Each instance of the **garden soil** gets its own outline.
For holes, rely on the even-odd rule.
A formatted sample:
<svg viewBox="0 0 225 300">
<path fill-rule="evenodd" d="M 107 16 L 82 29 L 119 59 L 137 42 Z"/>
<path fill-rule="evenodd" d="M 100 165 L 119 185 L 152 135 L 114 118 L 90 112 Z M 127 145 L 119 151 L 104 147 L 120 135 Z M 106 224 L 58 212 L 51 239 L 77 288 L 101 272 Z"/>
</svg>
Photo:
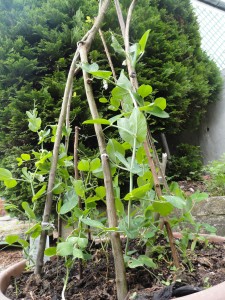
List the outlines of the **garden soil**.
<svg viewBox="0 0 225 300">
<path fill-rule="evenodd" d="M 129 293 L 126 300 L 131 299 L 139 300 L 152 299 L 157 293 L 177 280 L 183 284 L 202 289 L 218 284 L 225 281 L 225 244 L 212 244 L 207 247 L 203 243 L 198 245 L 194 252 L 187 251 L 185 260 L 183 260 L 181 271 L 177 272 L 174 268 L 172 260 L 170 256 L 170 251 L 163 238 L 162 238 L 153 252 L 154 261 L 158 264 L 156 270 L 140 267 L 133 269 L 127 268 L 126 274 L 128 285 Z M 98 300 L 117 299 L 116 295 L 115 278 L 113 264 L 113 259 L 110 244 L 98 245 L 91 244 L 89 251 L 93 258 L 83 264 L 83 270 L 82 277 L 80 280 L 78 261 L 74 264 L 69 273 L 69 280 L 66 288 L 65 299 L 75 300 Z M 63 284 L 66 273 L 63 259 L 57 259 L 55 258 L 45 264 L 41 278 L 35 276 L 32 272 L 26 271 L 21 278 L 12 281 L 7 292 L 7 296 L 11 299 L 42 300 L 57 300 L 62 299 Z M 15 260 L 18 261 L 22 255 L 21 252 L 9 250 L 10 251 L 1 251 L 0 265 L 4 266 Z M 205 191 L 205 186 L 201 182 L 183 181 L 179 183 L 186 194 L 190 194 L 197 190 Z M 145 249 L 140 243 L 130 245 L 130 250 L 137 250 L 138 255 L 144 254 Z M 154 299 L 162 300 L 159 297 Z"/>
<path fill-rule="evenodd" d="M 225 250 L 225 244 L 204 246 L 204 244 L 199 244 L 194 252 L 187 251 L 186 258 L 182 264 L 181 272 L 175 271 L 173 265 L 170 255 L 170 251 L 163 239 L 158 244 L 160 247 L 152 254 L 157 265 L 156 270 L 140 267 L 133 269 L 127 269 L 126 273 L 128 284 L 129 294 L 126 299 L 134 299 L 138 300 L 153 299 L 153 295 L 158 291 L 164 288 L 177 280 L 185 285 L 189 285 L 203 289 L 225 281 L 225 260 L 224 256 Z M 65 294 L 65 299 L 76 300 L 98 300 L 117 299 L 116 293 L 113 264 L 113 260 L 110 245 L 104 245 L 105 249 L 100 245 L 91 246 L 90 251 L 93 259 L 83 264 L 83 278 L 79 279 L 79 272 L 78 261 L 74 264 L 69 273 L 69 279 Z M 61 293 L 63 288 L 63 282 L 66 272 L 63 259 L 55 259 L 45 264 L 41 278 L 36 277 L 32 272 L 25 272 L 22 277 L 12 282 L 7 292 L 7 296 L 11 299 L 42 300 L 57 300 L 62 299 Z M 144 254 L 144 249 L 137 242 L 136 245 L 131 245 L 131 249 L 136 249 L 138 254 Z M 161 300 L 161 298 L 156 299 Z"/>
</svg>

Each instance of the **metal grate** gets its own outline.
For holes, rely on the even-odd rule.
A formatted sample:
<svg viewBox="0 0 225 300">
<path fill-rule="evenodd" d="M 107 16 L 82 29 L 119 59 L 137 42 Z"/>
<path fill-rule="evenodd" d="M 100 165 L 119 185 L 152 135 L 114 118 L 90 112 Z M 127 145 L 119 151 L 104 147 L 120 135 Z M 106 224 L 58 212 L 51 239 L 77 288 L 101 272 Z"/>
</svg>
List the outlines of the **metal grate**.
<svg viewBox="0 0 225 300">
<path fill-rule="evenodd" d="M 220 69 L 225 69 L 225 11 L 219 9 L 212 6 L 208 4 L 205 4 L 199 1 L 195 0 L 191 0 L 195 13 L 197 17 L 200 29 L 200 32 L 202 40 L 202 49 L 206 51 L 210 58 L 214 60 Z"/>
</svg>

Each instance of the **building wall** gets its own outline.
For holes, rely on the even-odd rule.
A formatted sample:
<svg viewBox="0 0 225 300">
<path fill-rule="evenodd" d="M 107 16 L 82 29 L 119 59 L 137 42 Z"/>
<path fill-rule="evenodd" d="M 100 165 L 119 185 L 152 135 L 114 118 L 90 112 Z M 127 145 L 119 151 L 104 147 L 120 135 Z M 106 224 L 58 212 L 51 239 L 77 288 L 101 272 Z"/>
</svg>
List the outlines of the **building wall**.
<svg viewBox="0 0 225 300">
<path fill-rule="evenodd" d="M 224 80 L 223 88 L 220 95 L 219 100 L 213 103 L 208 106 L 207 112 L 203 120 L 200 129 L 198 134 L 197 132 L 197 138 L 201 147 L 204 163 L 206 163 L 210 161 L 220 159 L 221 155 L 225 153 L 225 68 L 222 73 Z"/>
<path fill-rule="evenodd" d="M 209 105 L 207 109 L 207 112 L 201 123 L 200 129 L 196 132 L 186 131 L 181 134 L 179 138 L 173 137 L 170 141 L 172 152 L 175 150 L 177 144 L 182 143 L 188 143 L 199 146 L 200 145 L 203 157 L 204 165 L 213 160 L 218 160 L 225 152 L 225 12 L 211 5 L 201 2 L 198 0 L 191 0 L 193 7 L 198 19 L 202 41 L 202 49 L 206 51 L 210 58 L 214 60 L 221 71 L 224 82 L 222 90 L 220 95 L 219 100 Z"/>
</svg>

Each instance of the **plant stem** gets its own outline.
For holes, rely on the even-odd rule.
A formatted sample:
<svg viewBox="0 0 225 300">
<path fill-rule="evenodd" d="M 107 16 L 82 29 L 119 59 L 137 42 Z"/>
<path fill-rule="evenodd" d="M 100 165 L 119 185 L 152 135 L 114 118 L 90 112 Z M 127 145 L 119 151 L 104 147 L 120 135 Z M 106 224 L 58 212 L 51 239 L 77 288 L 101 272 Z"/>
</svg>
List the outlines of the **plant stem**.
<svg viewBox="0 0 225 300">
<path fill-rule="evenodd" d="M 109 227 L 117 227 L 117 218 L 115 204 L 114 192 L 113 188 L 111 172 L 107 153 L 106 152 L 106 145 L 104 135 L 102 128 L 100 124 L 94 124 L 94 126 L 98 142 L 102 162 L 102 166 L 104 177 L 104 182 L 106 190 L 106 197 L 107 211 Z M 117 292 L 117 296 L 118 300 L 124 300 L 127 294 L 127 286 L 125 269 L 122 250 L 121 245 L 120 236 L 118 232 L 112 232 L 111 235 L 111 240 L 114 259 L 115 270 L 116 278 Z M 87 72 L 83 69 L 83 75 L 86 93 L 88 102 L 92 117 L 94 119 L 98 118 L 98 112 L 94 98 L 92 87 L 90 83 L 89 76 Z M 87 60 L 87 52 L 88 46 L 85 42 L 80 47 L 80 52 L 81 62 L 86 64 Z"/>
<path fill-rule="evenodd" d="M 62 298 L 62 300 L 66 300 L 65 295 L 66 288 L 68 283 L 69 275 L 69 268 L 70 267 L 66 266 L 66 276 L 64 280 L 64 284 L 63 289 L 61 294 Z"/>
<path fill-rule="evenodd" d="M 135 159 L 136 153 L 136 138 L 134 138 L 134 142 L 132 156 L 130 168 L 130 183 L 129 192 L 132 192 L 133 188 L 133 175 L 132 171 Z M 131 217 L 131 208 L 132 200 L 129 200 L 128 203 L 128 230 L 130 229 Z M 129 238 L 127 237 L 125 252 L 127 254 L 129 243 Z"/>
<path fill-rule="evenodd" d="M 74 176 L 75 180 L 77 180 L 79 179 L 78 162 L 78 148 L 79 136 L 79 132 L 80 128 L 77 126 L 75 126 L 74 143 Z M 80 281 L 83 277 L 83 272 L 82 259 L 79 259 L 78 262 L 78 269 L 79 279 Z M 78 206 L 81 210 L 82 209 L 82 205 L 81 198 L 82 197 L 78 196 Z M 80 222 L 79 223 L 80 225 Z"/>
</svg>

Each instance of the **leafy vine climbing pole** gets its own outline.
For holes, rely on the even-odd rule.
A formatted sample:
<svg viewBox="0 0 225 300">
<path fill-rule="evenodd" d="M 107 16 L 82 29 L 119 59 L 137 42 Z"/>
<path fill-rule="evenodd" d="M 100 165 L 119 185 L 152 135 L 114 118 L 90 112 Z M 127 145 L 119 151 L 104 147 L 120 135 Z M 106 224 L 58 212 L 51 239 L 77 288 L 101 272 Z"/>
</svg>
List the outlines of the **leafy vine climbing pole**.
<svg viewBox="0 0 225 300">
<path fill-rule="evenodd" d="M 137 54 L 139 50 L 140 57 L 143 55 L 145 46 L 146 44 L 147 36 L 142 40 L 143 44 L 142 49 L 133 49 L 134 53 L 131 57 L 131 53 L 129 38 L 129 30 L 132 14 L 136 1 L 137 0 L 133 0 L 130 5 L 127 16 L 126 24 L 125 24 L 119 2 L 118 0 L 114 0 L 121 29 L 122 34 L 124 39 L 125 51 L 127 56 L 126 60 L 130 81 L 132 85 L 134 91 L 138 91 L 137 90 L 139 86 L 137 78 L 136 70 L 135 69 L 135 65 L 137 61 Z M 144 147 L 151 171 L 153 176 L 156 194 L 159 199 L 162 195 L 162 192 L 156 168 L 156 165 L 159 170 L 159 173 L 163 180 L 164 187 L 166 188 L 167 194 L 169 191 L 165 177 L 160 166 L 158 156 L 155 150 L 154 144 L 152 140 L 151 134 L 148 128 L 147 134 L 147 138 L 144 142 Z M 162 219 L 161 227 L 165 224 L 170 244 L 172 254 L 175 266 L 178 268 L 180 267 L 179 258 L 175 246 L 171 228 L 169 223 L 167 219 L 163 218 Z M 155 162 L 153 159 L 150 149 L 152 149 L 155 155 Z M 159 219 L 160 215 L 156 213 L 156 221 Z M 134 101 L 134 106 L 138 107 L 137 101 Z"/>
<path fill-rule="evenodd" d="M 69 72 L 66 86 L 54 144 L 52 162 L 49 177 L 46 202 L 43 217 L 43 223 L 48 225 L 52 204 L 52 194 L 57 166 L 58 157 L 63 125 L 66 118 L 66 124 L 69 128 L 69 110 L 72 94 L 72 90 L 74 75 L 76 71 L 78 59 L 80 57 L 81 64 L 85 89 L 89 107 L 92 117 L 100 152 L 106 192 L 106 201 L 108 221 L 109 228 L 116 228 L 110 232 L 111 241 L 113 252 L 116 278 L 117 296 L 119 300 L 125 299 L 127 292 L 127 286 L 124 260 L 119 232 L 116 229 L 118 226 L 113 183 L 109 158 L 106 148 L 105 138 L 101 124 L 116 126 L 124 140 L 128 139 L 132 149 L 132 155 L 131 160 L 127 169 L 130 174 L 130 182 L 129 193 L 126 200 L 128 200 L 128 230 L 130 229 L 131 219 L 131 202 L 134 196 L 134 174 L 137 146 L 142 143 L 154 181 L 156 196 L 159 201 L 162 195 L 156 165 L 160 171 L 159 161 L 156 152 L 153 148 L 156 157 L 154 161 L 151 151 L 154 146 L 148 129 L 145 115 L 140 109 L 140 104 L 136 98 L 136 94 L 139 88 L 135 68 L 137 61 L 143 56 L 149 33 L 149 30 L 143 35 L 139 43 L 130 46 L 129 35 L 129 30 L 132 14 L 136 0 L 132 0 L 127 13 L 126 24 L 124 21 L 120 6 L 119 1 L 115 0 L 115 5 L 117 12 L 125 47 L 125 49 L 120 49 L 125 56 L 129 77 L 129 81 L 122 70 L 120 77 L 117 82 L 115 72 L 114 79 L 118 88 L 124 90 L 131 100 L 131 105 L 130 103 L 121 116 L 116 116 L 117 126 L 113 125 L 114 121 L 99 121 L 99 115 L 95 101 L 92 86 L 92 81 L 89 74 L 101 79 L 110 80 L 111 72 L 105 71 L 90 71 L 90 66 L 88 63 L 88 53 L 97 32 L 100 34 L 107 54 L 107 48 L 100 27 L 108 8 L 110 4 L 110 0 L 104 0 L 99 7 L 99 12 L 91 29 L 78 44 Z M 36 264 L 35 273 L 40 274 L 42 268 L 46 239 L 47 231 L 43 229 L 41 235 Z M 179 261 L 173 241 L 172 232 L 168 220 L 163 218 L 163 225 L 165 222 L 175 266 L 179 268 Z M 139 99 L 141 103 L 143 111 L 153 108 L 146 108 L 143 101 Z M 114 47 L 120 47 L 117 42 L 114 38 Z M 127 240 L 126 255 L 127 253 L 129 240 L 127 236 Z M 140 192 L 141 187 L 137 189 L 136 194 Z M 113 71 L 113 67 L 108 56 L 109 62 Z M 123 99 L 121 99 L 121 106 L 123 106 Z M 150 188 L 147 183 L 146 188 Z M 167 182 L 164 182 L 165 187 Z"/>
<path fill-rule="evenodd" d="M 43 216 L 43 223 L 45 224 L 49 222 L 51 209 L 52 205 L 52 199 L 53 197 L 52 192 L 54 185 L 55 178 L 57 166 L 58 156 L 61 138 L 62 136 L 62 130 L 66 115 L 68 107 L 70 103 L 72 95 L 71 91 L 73 86 L 74 74 L 76 70 L 76 66 L 80 53 L 80 46 L 78 46 L 73 58 L 69 72 L 64 93 L 64 95 L 59 118 L 53 150 L 52 160 L 48 183 L 47 194 Z M 87 32 L 81 41 L 79 45 L 83 42 L 88 40 L 88 46 L 90 47 L 93 40 L 100 26 L 106 12 L 110 4 L 110 0 L 105 0 L 102 4 L 101 9 L 90 31 Z M 35 274 L 40 274 L 42 269 L 45 246 L 46 243 L 47 231 L 42 229 L 37 257 L 35 269 Z"/>
</svg>

